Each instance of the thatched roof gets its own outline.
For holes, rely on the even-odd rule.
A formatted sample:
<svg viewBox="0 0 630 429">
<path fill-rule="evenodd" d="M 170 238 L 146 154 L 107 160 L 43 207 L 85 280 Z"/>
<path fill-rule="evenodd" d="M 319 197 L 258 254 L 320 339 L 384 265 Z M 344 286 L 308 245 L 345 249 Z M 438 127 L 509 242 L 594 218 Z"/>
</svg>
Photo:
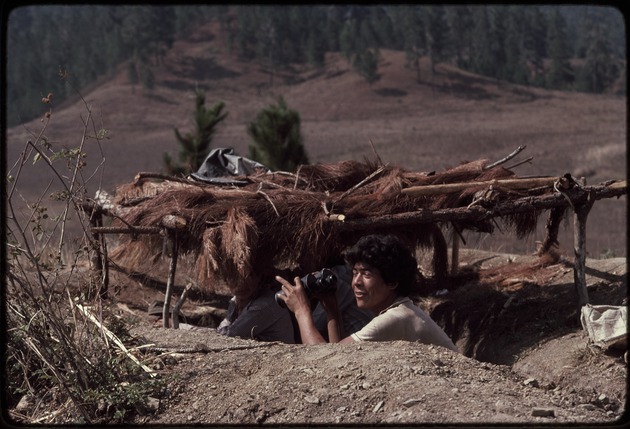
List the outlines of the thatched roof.
<svg viewBox="0 0 630 429">
<path fill-rule="evenodd" d="M 281 173 L 261 173 L 239 178 L 247 182 L 242 186 L 223 186 L 184 180 L 179 181 L 165 180 L 158 182 L 142 179 L 120 186 L 116 191 L 114 202 L 120 208 L 112 226 L 132 225 L 136 227 L 161 226 L 164 216 L 174 215 L 184 220 L 187 226 L 177 233 L 180 251 L 192 254 L 196 262 L 197 281 L 211 290 L 218 284 L 227 284 L 232 294 L 246 296 L 256 289 L 257 276 L 271 276 L 276 269 L 288 268 L 308 272 L 339 262 L 342 250 L 366 233 L 391 232 L 399 235 L 413 246 L 430 247 L 437 245 L 436 224 L 420 223 L 413 226 L 381 226 L 377 229 L 344 231 L 343 222 L 331 222 L 341 214 L 348 221 L 409 212 L 469 206 L 479 198 L 478 190 L 487 190 L 487 184 L 477 184 L 491 180 L 515 178 L 514 172 L 499 166 L 488 168 L 488 160 L 476 160 L 439 172 L 411 172 L 395 166 L 383 166 L 370 162 L 345 161 L 332 164 L 304 165 L 295 174 Z M 163 238 L 158 235 L 139 235 L 122 234 L 111 256 L 131 266 L 157 260 L 162 256 Z M 514 228 L 520 237 L 535 230 L 538 213 L 502 217 L 507 228 Z M 464 190 L 440 194 L 415 196 L 401 191 L 408 188 L 466 182 Z M 492 232 L 493 222 L 486 220 L 458 222 L 458 228 Z M 493 186 L 492 203 L 508 199 L 525 193 Z"/>
</svg>

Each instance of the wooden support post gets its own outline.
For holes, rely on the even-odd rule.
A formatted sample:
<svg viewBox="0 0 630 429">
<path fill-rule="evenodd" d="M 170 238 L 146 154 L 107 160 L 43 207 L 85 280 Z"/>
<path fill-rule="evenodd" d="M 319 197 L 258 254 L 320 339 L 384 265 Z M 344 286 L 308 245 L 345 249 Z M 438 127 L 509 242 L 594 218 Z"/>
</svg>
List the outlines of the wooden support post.
<svg viewBox="0 0 630 429">
<path fill-rule="evenodd" d="M 581 314 L 581 308 L 589 302 L 586 280 L 586 221 L 589 213 L 593 205 L 594 201 L 587 198 L 587 202 L 575 206 L 574 223 L 574 251 L 575 255 L 574 268 L 574 277 L 575 285 L 578 297 L 578 314 Z"/>
<path fill-rule="evenodd" d="M 460 235 L 453 225 L 453 231 L 454 229 L 452 241 L 451 264 L 451 275 L 456 275 L 458 271 L 459 259 Z"/>
<path fill-rule="evenodd" d="M 174 307 L 172 313 L 173 329 L 179 329 L 179 313 L 181 308 L 187 297 L 188 292 L 191 288 L 190 282 L 185 288 L 177 302 Z"/>
<path fill-rule="evenodd" d="M 178 245 L 177 232 L 173 230 L 167 230 L 166 235 L 168 241 L 171 249 L 171 260 L 170 260 L 167 284 L 163 309 L 163 328 L 169 328 L 170 306 L 177 264 L 178 252 Z"/>
<path fill-rule="evenodd" d="M 566 208 L 562 207 L 558 207 L 550 210 L 549 216 L 546 224 L 546 228 L 547 234 L 545 240 L 542 245 L 538 252 L 539 257 L 549 251 L 552 247 L 556 247 L 559 245 L 558 238 L 559 227 L 563 216 L 565 212 Z"/>
<path fill-rule="evenodd" d="M 175 215 L 167 215 L 161 219 L 161 225 L 166 229 L 165 236 L 168 244 L 167 245 L 171 251 L 171 257 L 168 276 L 167 285 L 163 310 L 163 327 L 168 328 L 169 326 L 170 305 L 174 284 L 177 265 L 178 253 L 179 249 L 178 232 L 185 229 L 187 223 L 185 219 Z"/>
<path fill-rule="evenodd" d="M 93 274 L 93 278 L 99 285 L 99 291 L 98 293 L 101 298 L 106 299 L 108 294 L 108 286 L 109 282 L 108 267 L 106 244 L 105 237 L 97 232 L 95 232 L 95 228 L 103 227 L 103 212 L 97 207 L 89 207 L 85 206 L 84 210 L 89 212 L 89 220 L 91 227 L 94 253 L 91 259 Z"/>
<path fill-rule="evenodd" d="M 107 245 L 106 236 L 102 234 L 100 236 L 100 244 L 101 256 L 102 264 L 101 262 L 102 276 L 102 280 L 100 294 L 101 298 L 107 298 L 108 293 L 109 281 L 109 261 L 107 249 Z"/>
</svg>

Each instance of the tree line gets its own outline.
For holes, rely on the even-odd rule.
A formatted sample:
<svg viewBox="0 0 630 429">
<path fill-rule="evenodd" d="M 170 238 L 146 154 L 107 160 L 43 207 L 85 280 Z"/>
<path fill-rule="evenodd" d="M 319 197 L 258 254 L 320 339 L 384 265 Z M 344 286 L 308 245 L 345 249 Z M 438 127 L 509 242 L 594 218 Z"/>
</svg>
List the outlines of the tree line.
<svg viewBox="0 0 630 429">
<path fill-rule="evenodd" d="M 176 38 L 210 20 L 217 20 L 229 50 L 243 59 L 255 61 L 269 70 L 271 80 L 276 72 L 300 63 L 323 68 L 326 52 L 340 52 L 360 75 L 371 84 L 379 79 L 378 66 L 379 50 L 386 49 L 405 51 L 408 66 L 416 70 L 416 80 L 423 81 L 419 65 L 420 58 L 429 58 L 432 71 L 437 63 L 447 62 L 466 70 L 503 81 L 554 89 L 599 93 L 610 92 L 625 73 L 625 24 L 622 14 L 616 8 L 585 5 L 289 5 L 195 5 L 173 6 L 39 5 L 14 9 L 9 16 L 7 38 L 7 125 L 12 126 L 40 115 L 42 93 L 54 92 L 58 103 L 72 95 L 73 91 L 57 74 L 72 78 L 75 88 L 83 89 L 100 77 L 112 75 L 121 64 L 126 64 L 129 82 L 151 89 L 155 84 L 153 73 Z M 625 94 L 625 77 L 614 89 Z"/>
</svg>

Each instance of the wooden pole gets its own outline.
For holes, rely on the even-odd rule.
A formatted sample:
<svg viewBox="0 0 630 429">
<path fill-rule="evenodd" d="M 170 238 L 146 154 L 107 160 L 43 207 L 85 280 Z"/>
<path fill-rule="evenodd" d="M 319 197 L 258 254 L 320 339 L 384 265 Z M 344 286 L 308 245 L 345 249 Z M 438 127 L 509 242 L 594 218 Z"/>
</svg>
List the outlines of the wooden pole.
<svg viewBox="0 0 630 429">
<path fill-rule="evenodd" d="M 173 329 L 179 329 L 179 313 L 182 306 L 187 297 L 188 292 L 191 288 L 191 284 L 188 284 L 185 288 L 180 297 L 173 308 L 172 315 Z"/>
<path fill-rule="evenodd" d="M 497 179 L 480 182 L 472 182 L 428 185 L 416 186 L 402 189 L 402 193 L 413 197 L 444 194 L 458 192 L 472 188 L 482 187 L 497 186 L 512 189 L 526 189 L 534 187 L 547 186 L 552 186 L 560 178 L 556 177 L 544 177 L 542 178 L 502 179 L 504 180 Z"/>
<path fill-rule="evenodd" d="M 460 237 L 456 230 L 455 232 L 455 227 L 453 227 L 454 231 L 452 240 L 451 261 L 451 275 L 455 275 L 458 271 L 459 257 Z"/>
<path fill-rule="evenodd" d="M 589 199 L 585 203 L 575 206 L 574 221 L 574 251 L 575 255 L 574 268 L 574 277 L 575 285 L 578 297 L 578 314 L 581 314 L 581 308 L 589 302 L 586 280 L 586 275 L 585 271 L 586 265 L 586 221 L 589 213 L 593 205 L 594 201 Z"/>
<path fill-rule="evenodd" d="M 558 237 L 559 227 L 563 216 L 565 212 L 566 208 L 554 208 L 550 210 L 550 211 L 546 226 L 547 235 L 538 253 L 539 256 L 544 254 L 552 248 L 550 247 L 559 246 Z"/>
<path fill-rule="evenodd" d="M 158 234 L 162 233 L 162 228 L 158 227 L 150 226 L 134 226 L 132 227 L 95 227 L 91 228 L 91 231 L 96 233 L 103 234 Z"/>
<path fill-rule="evenodd" d="M 102 276 L 102 281 L 100 294 L 102 298 L 106 298 L 108 294 L 109 280 L 109 261 L 107 247 L 107 243 L 106 238 L 104 234 L 99 234 L 100 242 L 100 249 Z M 102 224 L 102 218 L 101 220 L 101 226 Z"/>
<path fill-rule="evenodd" d="M 96 210 L 90 211 L 89 221 L 92 228 L 93 250 L 94 252 L 91 258 L 92 272 L 92 280 L 99 284 L 99 294 L 105 298 L 108 292 L 103 291 L 102 276 L 102 261 L 99 243 L 100 241 L 98 233 L 93 232 L 95 227 L 101 227 L 102 217 Z"/>
<path fill-rule="evenodd" d="M 177 264 L 178 252 L 178 243 L 176 230 L 167 230 L 167 239 L 171 248 L 171 258 L 169 268 L 167 284 L 163 309 L 163 327 L 168 329 L 169 325 L 170 306 L 174 283 Z"/>
<path fill-rule="evenodd" d="M 167 242 L 167 246 L 171 249 L 171 258 L 169 266 L 169 270 L 163 310 L 163 327 L 168 328 L 169 326 L 170 305 L 173 289 L 177 264 L 179 244 L 178 239 L 178 231 L 186 228 L 187 223 L 184 218 L 174 215 L 166 215 L 161 220 L 161 224 L 166 230 L 165 234 Z"/>
<path fill-rule="evenodd" d="M 344 231 L 362 230 L 370 228 L 395 227 L 414 225 L 425 223 L 435 223 L 449 221 L 475 221 L 516 214 L 561 207 L 566 208 L 571 204 L 575 206 L 585 203 L 587 199 L 594 200 L 621 196 L 627 193 L 626 181 L 622 183 L 605 186 L 591 186 L 583 189 L 577 188 L 571 189 L 562 194 L 556 193 L 537 197 L 529 196 L 510 201 L 500 202 L 489 209 L 478 206 L 449 208 L 450 209 L 419 209 L 415 211 L 364 218 L 350 219 L 345 216 L 331 216 L 327 218 L 337 230 Z"/>
<path fill-rule="evenodd" d="M 101 298 L 106 299 L 108 294 L 108 287 L 109 281 L 106 242 L 104 236 L 97 232 L 97 229 L 103 225 L 103 212 L 98 207 L 92 206 L 84 206 L 84 210 L 89 212 L 89 220 L 91 227 L 92 237 L 94 245 L 93 246 L 94 253 L 91 259 L 92 269 L 92 276 L 95 282 L 99 284 L 99 291 L 98 293 Z"/>
</svg>

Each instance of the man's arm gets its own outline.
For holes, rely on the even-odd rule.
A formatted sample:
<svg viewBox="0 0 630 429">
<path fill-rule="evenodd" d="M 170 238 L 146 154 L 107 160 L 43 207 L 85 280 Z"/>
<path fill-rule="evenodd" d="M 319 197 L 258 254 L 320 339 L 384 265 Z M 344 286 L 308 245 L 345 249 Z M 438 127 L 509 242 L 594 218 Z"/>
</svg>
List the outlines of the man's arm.
<svg viewBox="0 0 630 429">
<path fill-rule="evenodd" d="M 304 344 L 321 344 L 326 342 L 315 326 L 313 319 L 309 301 L 304 290 L 299 277 L 295 277 L 295 285 L 292 285 L 287 281 L 281 277 L 276 277 L 276 280 L 281 283 L 284 296 L 281 297 L 285 302 L 287 306 L 294 314 L 299 327 L 301 337 Z M 336 302 L 336 298 L 332 294 L 332 299 L 334 303 L 323 304 L 326 311 L 328 320 L 327 325 L 330 342 L 343 342 L 354 341 L 349 336 L 340 341 L 341 335 L 341 321 L 338 308 Z"/>
<path fill-rule="evenodd" d="M 326 313 L 327 321 L 327 327 L 329 342 L 334 344 L 341 341 L 343 334 L 343 324 L 337 301 L 335 293 L 327 293 L 318 297 Z"/>
</svg>

